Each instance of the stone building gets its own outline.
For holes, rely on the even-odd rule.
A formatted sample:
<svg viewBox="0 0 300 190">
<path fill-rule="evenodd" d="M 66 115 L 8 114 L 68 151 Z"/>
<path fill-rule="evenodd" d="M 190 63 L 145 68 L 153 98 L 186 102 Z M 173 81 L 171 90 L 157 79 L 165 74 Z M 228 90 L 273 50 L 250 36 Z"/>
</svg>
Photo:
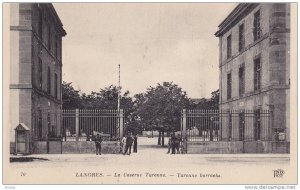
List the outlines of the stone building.
<svg viewBox="0 0 300 190">
<path fill-rule="evenodd" d="M 220 82 L 219 86 L 220 90 L 220 109 L 227 110 L 252 110 L 255 112 L 262 110 L 270 110 L 273 115 L 271 123 L 272 133 L 278 133 L 285 134 L 283 138 L 289 143 L 289 129 L 290 71 L 290 57 L 289 53 L 290 47 L 290 5 L 287 3 L 240 3 L 221 23 L 218 30 L 214 35 L 219 38 L 219 72 Z M 229 139 L 228 129 L 222 132 L 222 139 Z"/>
<path fill-rule="evenodd" d="M 31 142 L 40 141 L 45 141 L 50 135 L 58 137 L 60 133 L 60 121 L 55 112 L 61 110 L 62 100 L 61 92 L 62 74 L 62 38 L 66 33 L 60 20 L 52 4 L 48 3 L 10 3 L 10 84 L 9 88 L 10 98 L 10 113 L 11 143 L 11 152 L 14 152 L 15 146 L 15 133 L 14 129 L 19 123 L 23 123 L 30 129 L 30 138 Z M 33 149 L 32 145 L 30 148 Z"/>
</svg>

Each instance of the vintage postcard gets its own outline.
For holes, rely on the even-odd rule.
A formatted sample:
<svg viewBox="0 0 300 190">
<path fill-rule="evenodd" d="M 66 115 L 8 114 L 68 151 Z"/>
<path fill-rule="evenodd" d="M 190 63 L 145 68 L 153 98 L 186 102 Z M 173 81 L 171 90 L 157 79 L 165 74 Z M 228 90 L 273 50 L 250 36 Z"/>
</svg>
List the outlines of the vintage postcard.
<svg viewBox="0 0 300 190">
<path fill-rule="evenodd" d="M 293 189 L 297 183 L 298 154 L 297 145 L 297 3 L 238 3 L 42 3 L 3 3 L 3 181 L 3 185 L 32 184 L 245 184 L 256 185 L 267 184 L 274 185 L 283 184 L 282 188 Z"/>
</svg>

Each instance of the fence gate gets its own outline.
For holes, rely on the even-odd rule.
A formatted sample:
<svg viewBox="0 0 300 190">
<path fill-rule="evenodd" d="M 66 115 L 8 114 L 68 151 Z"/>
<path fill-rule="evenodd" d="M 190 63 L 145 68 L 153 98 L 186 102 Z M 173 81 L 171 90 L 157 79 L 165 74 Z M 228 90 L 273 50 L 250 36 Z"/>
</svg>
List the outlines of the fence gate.
<svg viewBox="0 0 300 190">
<path fill-rule="evenodd" d="M 271 112 L 268 110 L 259 110 L 261 109 L 253 110 L 189 110 L 183 109 L 181 116 L 181 130 L 185 145 L 185 149 L 188 150 L 188 144 L 191 142 L 203 142 L 226 141 L 262 141 L 269 141 L 274 140 L 272 135 L 271 120 Z"/>
</svg>

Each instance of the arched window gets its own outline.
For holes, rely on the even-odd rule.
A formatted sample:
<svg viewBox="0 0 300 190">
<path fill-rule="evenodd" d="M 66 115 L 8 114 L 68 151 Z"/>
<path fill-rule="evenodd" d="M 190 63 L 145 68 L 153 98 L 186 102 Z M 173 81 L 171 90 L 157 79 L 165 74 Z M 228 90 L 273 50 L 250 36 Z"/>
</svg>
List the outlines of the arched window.
<svg viewBox="0 0 300 190">
<path fill-rule="evenodd" d="M 47 74 L 47 93 L 51 95 L 51 74 L 50 67 L 48 67 Z"/>
</svg>

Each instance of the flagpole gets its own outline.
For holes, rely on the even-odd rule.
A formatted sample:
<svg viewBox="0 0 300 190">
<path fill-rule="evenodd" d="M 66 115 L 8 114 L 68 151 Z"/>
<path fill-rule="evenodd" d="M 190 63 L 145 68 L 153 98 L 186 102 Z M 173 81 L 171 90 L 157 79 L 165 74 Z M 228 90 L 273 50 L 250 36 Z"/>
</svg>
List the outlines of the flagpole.
<svg viewBox="0 0 300 190">
<path fill-rule="evenodd" d="M 120 64 L 118 64 L 118 97 L 117 102 L 118 100 L 117 105 L 117 110 L 118 116 L 117 123 L 117 127 L 119 135 L 120 138 L 122 138 L 120 135 L 121 134 L 120 127 L 120 115 L 121 117 L 120 110 Z"/>
<path fill-rule="evenodd" d="M 120 111 L 120 63 L 118 66 L 118 101 L 117 110 Z"/>
</svg>

